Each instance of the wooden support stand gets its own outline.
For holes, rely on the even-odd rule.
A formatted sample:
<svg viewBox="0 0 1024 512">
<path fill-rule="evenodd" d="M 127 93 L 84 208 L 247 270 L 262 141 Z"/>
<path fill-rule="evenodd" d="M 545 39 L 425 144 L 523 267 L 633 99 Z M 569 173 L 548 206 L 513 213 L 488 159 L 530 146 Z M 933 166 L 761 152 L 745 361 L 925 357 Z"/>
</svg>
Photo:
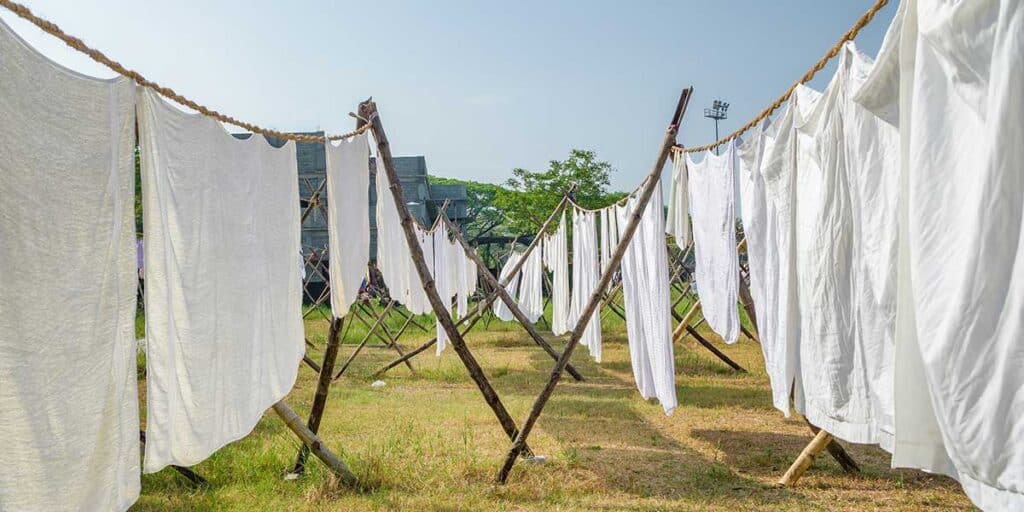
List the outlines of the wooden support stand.
<svg viewBox="0 0 1024 512">
<path fill-rule="evenodd" d="M 620 237 L 619 241 L 599 282 L 581 313 L 578 321 L 544 388 L 535 401 L 528 416 L 514 439 L 496 478 L 498 483 L 505 483 L 517 457 L 521 455 L 526 448 L 526 441 L 561 377 L 592 316 L 601 304 L 604 292 L 608 287 L 613 275 L 613 270 L 618 267 L 632 238 L 638 227 L 649 201 L 660 181 L 659 177 L 675 141 L 679 126 L 692 92 L 692 87 L 682 91 L 675 111 L 668 127 L 655 163 L 642 188 L 637 205 Z"/>
<path fill-rule="evenodd" d="M 793 486 L 811 465 L 819 454 L 833 441 L 833 436 L 822 430 L 816 434 L 814 438 L 805 448 L 779 481 L 777 485 L 784 486 Z"/>
<path fill-rule="evenodd" d="M 303 424 L 301 419 L 283 400 L 273 405 L 273 409 L 284 422 L 288 428 L 294 432 L 315 457 L 321 460 L 344 484 L 353 486 L 359 482 L 347 465 L 335 456 L 326 446 L 316 434 Z"/>
</svg>

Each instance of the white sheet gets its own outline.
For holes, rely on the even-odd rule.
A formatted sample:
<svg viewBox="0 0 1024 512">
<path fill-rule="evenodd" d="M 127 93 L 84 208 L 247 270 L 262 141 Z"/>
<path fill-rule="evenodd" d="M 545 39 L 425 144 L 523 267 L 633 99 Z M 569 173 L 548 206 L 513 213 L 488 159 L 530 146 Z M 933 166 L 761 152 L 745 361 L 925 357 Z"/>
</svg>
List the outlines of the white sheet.
<svg viewBox="0 0 1024 512">
<path fill-rule="evenodd" d="M 618 244 L 619 239 L 618 222 L 615 212 L 612 208 L 605 208 L 600 211 L 601 234 L 600 249 L 601 272 L 604 272 L 608 270 L 612 254 Z"/>
<path fill-rule="evenodd" d="M 583 308 L 585 308 L 600 279 L 600 268 L 598 258 L 596 213 L 573 208 L 572 293 L 570 307 L 569 323 L 574 326 L 579 323 Z M 590 317 L 580 342 L 587 347 L 591 355 L 597 362 L 601 362 L 602 344 L 600 318 L 600 312 L 596 311 Z"/>
<path fill-rule="evenodd" d="M 345 316 L 356 297 L 367 272 L 370 236 L 368 203 L 369 185 L 369 147 L 366 133 L 336 143 L 329 142 L 325 144 L 326 162 L 327 197 L 331 300 L 333 315 L 339 318 Z"/>
<path fill-rule="evenodd" d="M 140 487 L 134 322 L 136 303 L 136 264 L 133 207 L 134 184 L 133 159 L 134 84 L 127 79 L 99 80 L 64 69 L 33 50 L 0 20 L 0 356 L 0 510 L 125 510 L 138 498 Z"/>
<path fill-rule="evenodd" d="M 660 182 L 644 211 L 639 225 L 625 252 L 621 265 L 627 332 L 634 378 L 642 397 L 658 399 L 666 414 L 671 414 L 677 405 L 669 291 L 668 260 L 664 237 L 665 229 L 661 207 L 663 200 Z M 639 195 L 632 197 L 623 207 L 612 207 L 607 210 L 617 217 L 619 229 L 624 230 L 630 217 L 639 205 Z"/>
<path fill-rule="evenodd" d="M 895 308 L 891 291 L 895 275 L 895 212 L 899 157 L 895 130 L 852 100 L 852 96 L 872 66 L 871 60 L 859 53 L 851 42 L 840 50 L 837 70 L 822 96 L 797 126 L 798 145 L 797 196 L 797 261 L 801 319 L 800 362 L 806 416 L 812 423 L 845 440 L 858 443 L 878 443 L 891 447 L 891 418 L 892 376 L 891 371 Z"/>
<path fill-rule="evenodd" d="M 688 179 L 685 156 L 677 153 L 673 159 L 670 196 L 668 202 L 668 209 L 666 225 L 666 233 L 673 237 L 680 250 L 686 250 L 690 243 L 691 235 L 689 219 L 689 193 Z"/>
<path fill-rule="evenodd" d="M 544 312 L 543 291 L 543 255 L 540 247 L 535 247 L 527 257 L 522 269 L 517 302 L 520 309 L 530 322 L 535 323 Z"/>
<path fill-rule="evenodd" d="M 450 242 L 446 223 L 438 222 L 430 236 L 433 256 L 433 260 L 431 268 L 435 286 L 439 297 L 450 313 L 453 298 L 457 292 L 460 277 L 454 265 L 455 259 L 454 248 Z M 435 354 L 439 356 L 446 347 L 448 339 L 447 333 L 439 319 L 435 318 L 436 335 L 437 339 Z"/>
<path fill-rule="evenodd" d="M 382 168 L 377 170 L 375 184 L 377 201 L 376 206 L 377 238 L 377 259 L 376 264 L 387 286 L 391 298 L 399 302 L 414 314 L 424 314 L 432 310 L 411 257 L 410 249 L 401 225 L 397 207 L 390 190 L 390 180 Z M 414 224 L 417 239 L 429 268 L 433 268 L 433 239 L 431 233 Z"/>
<path fill-rule="evenodd" d="M 758 320 L 756 327 L 767 362 L 773 354 L 770 349 L 776 341 L 773 335 L 767 344 L 764 339 L 766 333 L 770 333 L 773 327 L 772 323 L 777 316 L 774 311 L 767 311 L 768 307 L 765 285 L 766 275 L 766 261 L 777 256 L 768 254 L 768 249 L 766 245 L 768 217 L 765 189 L 765 181 L 762 172 L 762 163 L 765 147 L 769 141 L 764 131 L 770 126 L 770 122 L 766 120 L 749 132 L 742 144 L 737 146 L 739 187 L 741 200 L 741 217 L 749 272 L 750 290 Z M 772 360 L 773 367 L 778 363 Z"/>
<path fill-rule="evenodd" d="M 250 433 L 267 408 L 285 396 L 292 386 L 304 351 L 300 269 L 294 262 L 300 246 L 298 181 L 294 142 L 277 150 L 256 134 L 243 141 L 233 137 L 214 119 L 177 110 L 148 89 L 140 93 L 139 120 L 146 239 L 147 437 L 144 471 L 153 473 L 170 464 L 189 466 L 204 460 L 219 448 Z"/>
<path fill-rule="evenodd" d="M 993 0 L 956 3 L 920 0 L 904 2 L 884 41 L 878 67 L 858 99 L 899 123 L 901 139 L 904 232 L 900 241 L 898 329 L 898 351 L 920 355 L 909 359 L 911 371 L 897 359 L 897 436 L 894 464 L 942 467 L 941 450 L 932 433 L 935 424 L 964 489 L 975 504 L 986 510 L 1020 510 L 1024 503 L 1024 372 L 1019 371 L 1024 357 L 1024 246 L 1019 242 L 1024 235 L 1024 136 L 1020 84 L 1024 76 L 1024 3 Z M 933 410 L 902 408 L 919 386 L 922 374 Z"/>
<path fill-rule="evenodd" d="M 551 331 L 557 336 L 563 335 L 570 330 L 570 324 L 568 318 L 570 303 L 569 274 L 568 261 L 568 245 L 565 213 L 563 212 L 557 228 L 555 232 L 545 237 L 543 248 L 543 254 L 545 266 L 552 271 L 553 278 L 552 283 L 552 318 Z"/>
<path fill-rule="evenodd" d="M 797 272 L 795 246 L 795 214 L 796 144 L 795 121 L 799 119 L 800 103 L 811 107 L 820 94 L 802 85 L 797 88 L 775 123 L 753 137 L 760 137 L 762 148 L 759 174 L 764 183 L 765 202 L 764 257 L 761 264 L 752 267 L 752 273 L 756 274 L 758 268 L 762 268 L 761 291 L 763 306 L 758 305 L 759 336 L 771 385 L 774 406 L 788 417 L 791 413 L 790 398 L 792 392 L 799 401 L 802 390 L 799 380 L 799 308 L 797 292 Z"/>
<path fill-rule="evenodd" d="M 514 298 L 517 297 L 522 273 L 521 269 L 515 276 L 510 278 L 512 270 L 523 256 L 522 252 L 513 250 L 508 256 L 506 261 L 499 274 L 499 283 L 506 283 L 505 288 L 510 297 Z M 494 302 L 493 311 L 498 318 L 504 321 L 510 321 L 514 319 L 511 311 L 502 299 L 499 298 Z"/>
<path fill-rule="evenodd" d="M 730 140 L 720 156 L 708 151 L 702 161 L 697 163 L 687 154 L 687 161 L 691 216 L 693 221 L 692 231 L 695 247 L 695 275 L 697 290 L 708 325 L 727 343 L 736 343 L 739 332 L 739 321 L 737 305 L 738 283 L 738 263 L 736 247 L 735 220 L 735 144 Z"/>
</svg>

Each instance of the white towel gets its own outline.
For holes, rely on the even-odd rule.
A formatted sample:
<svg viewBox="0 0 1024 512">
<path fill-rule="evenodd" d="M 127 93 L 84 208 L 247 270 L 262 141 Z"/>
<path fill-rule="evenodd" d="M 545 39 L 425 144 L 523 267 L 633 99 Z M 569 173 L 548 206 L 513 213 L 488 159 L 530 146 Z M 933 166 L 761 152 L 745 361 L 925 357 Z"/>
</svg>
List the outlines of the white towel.
<svg viewBox="0 0 1024 512">
<path fill-rule="evenodd" d="M 900 127 L 902 157 L 900 259 L 898 265 L 895 464 L 949 471 L 958 477 L 968 496 L 983 510 L 1024 510 L 1024 372 L 1020 371 L 1024 353 L 1024 199 L 1024 103 L 1019 89 L 1024 76 L 1024 3 L 987 0 L 952 4 L 933 0 L 903 1 L 884 41 L 875 68 L 857 99 Z M 945 453 L 953 463 L 950 469 L 944 462 Z"/>
<path fill-rule="evenodd" d="M 557 228 L 555 232 L 546 236 L 543 247 L 544 260 L 547 268 L 552 271 L 553 278 L 552 283 L 552 318 L 551 331 L 557 336 L 563 335 L 570 330 L 570 323 L 568 319 L 570 304 L 569 273 L 568 262 L 568 249 L 565 213 L 563 212 Z"/>
<path fill-rule="evenodd" d="M 133 210 L 134 85 L 129 79 L 98 80 L 64 69 L 33 50 L 0 20 L 0 447 L 0 510 L 126 510 L 138 498 L 140 487 L 135 349 L 136 264 Z"/>
<path fill-rule="evenodd" d="M 690 242 L 691 234 L 689 220 L 689 202 L 688 179 L 685 156 L 677 153 L 674 157 L 672 167 L 671 184 L 666 225 L 666 233 L 672 236 L 680 250 L 686 250 Z"/>
<path fill-rule="evenodd" d="M 327 198 L 331 300 L 333 315 L 339 318 L 346 315 L 350 306 L 355 300 L 367 271 L 370 238 L 368 200 L 369 188 L 369 147 L 366 133 L 336 143 L 329 142 L 325 144 L 326 162 Z"/>
<path fill-rule="evenodd" d="M 377 255 L 376 264 L 387 286 L 391 298 L 400 303 L 414 314 L 424 314 L 432 310 L 411 256 L 410 249 L 402 228 L 398 211 L 390 189 L 390 180 L 379 162 L 375 180 L 376 197 Z M 423 251 L 428 268 L 433 268 L 433 236 L 414 223 L 414 229 L 418 243 Z"/>
<path fill-rule="evenodd" d="M 572 281 L 573 285 L 570 308 L 570 324 L 576 326 L 600 279 L 600 268 L 598 258 L 596 213 L 573 208 L 573 228 Z M 601 362 L 602 346 L 600 311 L 596 309 L 586 325 L 581 341 L 588 349 L 595 361 Z"/>
<path fill-rule="evenodd" d="M 250 433 L 267 408 L 285 396 L 293 385 L 304 350 L 300 269 L 294 262 L 300 247 L 300 213 L 295 146 L 292 141 L 277 150 L 258 134 L 241 141 L 229 134 L 219 122 L 201 115 L 184 114 L 148 89 L 140 92 L 139 119 L 146 238 L 147 438 L 144 471 L 153 473 L 170 464 L 188 466 L 201 462 L 221 447 Z"/>
<path fill-rule="evenodd" d="M 661 209 L 663 201 L 660 181 L 645 209 L 639 225 L 623 257 L 621 266 L 628 341 L 634 377 L 642 397 L 658 399 L 666 414 L 671 414 L 677 405 L 670 305 L 670 295 L 667 252 L 664 235 L 664 220 Z M 638 195 L 631 198 L 625 206 L 608 208 L 611 214 L 617 216 L 619 229 L 624 230 L 629 219 L 640 203 Z"/>
<path fill-rule="evenodd" d="M 735 234 L 735 144 L 731 140 L 724 148 L 723 154 L 717 156 L 708 150 L 700 163 L 693 162 L 690 156 L 686 155 L 687 163 L 693 236 L 695 247 L 695 278 L 704 316 L 710 328 L 720 335 L 726 343 L 736 343 L 739 332 L 739 321 L 737 305 L 738 281 L 738 264 Z"/>
</svg>

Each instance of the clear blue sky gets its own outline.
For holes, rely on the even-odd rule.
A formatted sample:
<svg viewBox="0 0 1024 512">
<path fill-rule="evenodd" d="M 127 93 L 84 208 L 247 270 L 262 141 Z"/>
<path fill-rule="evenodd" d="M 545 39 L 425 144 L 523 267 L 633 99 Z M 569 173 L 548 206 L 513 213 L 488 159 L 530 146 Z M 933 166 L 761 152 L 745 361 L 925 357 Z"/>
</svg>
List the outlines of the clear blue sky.
<svg viewBox="0 0 1024 512">
<path fill-rule="evenodd" d="M 748 121 L 800 76 L 872 5 L 872 0 L 539 1 L 498 2 L 477 0 L 322 2 L 241 1 L 22 0 L 31 9 L 145 76 L 230 115 L 276 129 L 350 131 L 354 122 L 346 114 L 369 95 L 377 100 L 396 154 L 425 154 L 431 174 L 494 182 L 506 180 L 515 166 L 541 170 L 549 160 L 564 158 L 571 148 L 592 149 L 616 168 L 612 188 L 629 190 L 647 173 L 681 87 L 693 84 L 696 90 L 679 140 L 694 146 L 713 140 L 713 122 L 702 117 L 703 108 L 719 97 L 732 104 L 722 134 Z M 60 63 L 105 78 L 111 73 L 0 8 L 0 16 L 31 43 Z M 898 2 L 893 0 L 856 41 L 862 50 L 874 56 Z M 833 71 L 829 66 L 811 85 L 821 89 Z"/>
</svg>

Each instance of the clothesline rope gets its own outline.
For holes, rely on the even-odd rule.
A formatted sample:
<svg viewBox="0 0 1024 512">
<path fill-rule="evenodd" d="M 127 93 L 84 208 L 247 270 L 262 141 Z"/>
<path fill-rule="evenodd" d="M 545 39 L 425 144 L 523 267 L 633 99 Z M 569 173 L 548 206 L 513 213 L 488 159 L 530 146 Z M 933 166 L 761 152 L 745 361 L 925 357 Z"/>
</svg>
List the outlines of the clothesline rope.
<svg viewBox="0 0 1024 512">
<path fill-rule="evenodd" d="M 593 209 L 584 207 L 574 200 L 568 195 L 565 196 L 567 201 L 576 209 L 584 212 L 595 213 L 617 206 L 621 206 L 627 203 L 630 198 L 641 192 L 647 181 L 646 177 L 640 184 L 631 191 L 627 193 L 621 198 L 610 204 L 605 206 Z"/>
<path fill-rule="evenodd" d="M 370 127 L 369 123 L 351 132 L 328 136 L 288 133 L 261 127 L 252 123 L 242 121 L 200 104 L 148 79 L 108 57 L 100 51 L 90 47 L 82 40 L 66 33 L 57 25 L 34 14 L 25 6 L 10 0 L 0 0 L 0 5 L 46 32 L 61 40 L 70 47 L 84 54 L 118 74 L 131 79 L 139 85 L 153 90 L 165 97 L 200 113 L 225 123 L 240 127 L 250 132 L 297 142 L 325 142 L 347 139 L 367 131 Z"/>
<path fill-rule="evenodd" d="M 713 149 L 735 139 L 771 115 L 788 100 L 798 85 L 805 84 L 814 78 L 817 72 L 822 70 L 828 62 L 838 54 L 846 42 L 854 40 L 861 30 L 874 19 L 875 15 L 887 4 L 889 0 L 877 0 L 875 4 L 862 16 L 857 21 L 823 57 L 796 82 L 791 85 L 782 95 L 753 119 L 735 131 L 721 139 L 710 144 L 686 148 L 677 145 L 672 149 L 677 152 L 688 153 L 696 153 Z"/>
</svg>

